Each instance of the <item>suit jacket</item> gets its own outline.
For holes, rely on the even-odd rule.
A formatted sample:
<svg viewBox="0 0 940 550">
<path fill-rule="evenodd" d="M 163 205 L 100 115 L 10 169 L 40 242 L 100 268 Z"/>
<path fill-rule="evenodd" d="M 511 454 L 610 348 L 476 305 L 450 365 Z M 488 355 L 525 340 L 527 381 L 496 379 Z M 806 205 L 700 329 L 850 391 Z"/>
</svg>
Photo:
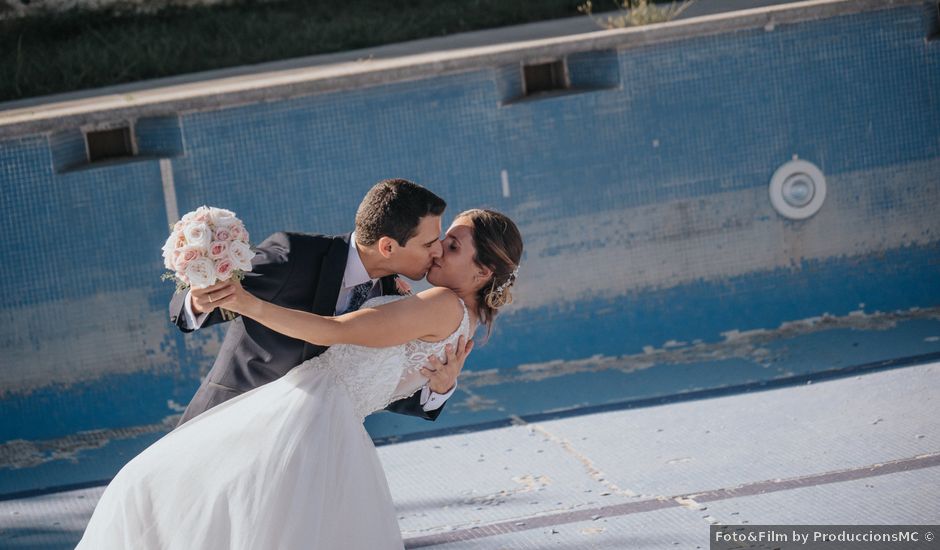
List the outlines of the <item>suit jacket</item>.
<svg viewBox="0 0 940 550">
<path fill-rule="evenodd" d="M 252 271 L 247 273 L 241 284 L 246 290 L 261 299 L 285 307 L 332 317 L 344 274 L 351 234 L 335 236 L 279 232 L 270 236 L 256 248 L 257 255 L 252 259 Z M 231 323 L 214 364 L 182 416 L 179 425 L 224 401 L 279 378 L 301 363 L 322 353 L 328 348 L 312 344 L 280 334 L 251 319 L 237 316 Z M 430 420 L 436 419 L 443 407 L 429 412 L 422 410 L 419 392 L 410 397 L 391 403 L 386 409 L 392 412 L 416 416 Z M 184 307 L 185 293 L 175 293 L 169 307 L 171 321 L 183 332 L 192 332 L 186 325 Z M 394 275 L 381 278 L 382 295 L 398 294 Z M 217 308 L 205 319 L 202 328 L 225 321 Z"/>
</svg>

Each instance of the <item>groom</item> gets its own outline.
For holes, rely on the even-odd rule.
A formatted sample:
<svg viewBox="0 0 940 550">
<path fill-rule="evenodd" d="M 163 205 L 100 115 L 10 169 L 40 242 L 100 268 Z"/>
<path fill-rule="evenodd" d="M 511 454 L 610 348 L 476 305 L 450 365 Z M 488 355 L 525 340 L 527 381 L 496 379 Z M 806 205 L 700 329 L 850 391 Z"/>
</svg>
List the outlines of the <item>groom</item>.
<svg viewBox="0 0 940 550">
<path fill-rule="evenodd" d="M 354 233 L 337 236 L 279 232 L 272 235 L 257 247 L 251 270 L 242 282 L 243 288 L 258 297 L 284 307 L 331 316 L 355 310 L 369 297 L 399 293 L 396 282 L 398 273 L 417 281 L 424 278 L 433 261 L 441 256 L 441 217 L 447 203 L 424 187 L 403 179 L 379 181 L 366 195 L 357 210 Z M 239 316 L 232 321 L 215 362 L 179 421 L 179 425 L 222 402 L 281 377 L 297 365 L 322 353 L 326 348 L 282 335 L 250 319 Z M 448 352 L 446 364 L 433 359 L 422 372 L 430 379 L 422 391 L 388 405 L 388 411 L 435 420 L 445 401 L 454 392 L 457 376 L 473 344 L 460 345 Z M 220 285 L 174 294 L 170 304 L 170 318 L 184 333 L 225 321 L 220 312 L 211 303 L 224 297 Z"/>
</svg>

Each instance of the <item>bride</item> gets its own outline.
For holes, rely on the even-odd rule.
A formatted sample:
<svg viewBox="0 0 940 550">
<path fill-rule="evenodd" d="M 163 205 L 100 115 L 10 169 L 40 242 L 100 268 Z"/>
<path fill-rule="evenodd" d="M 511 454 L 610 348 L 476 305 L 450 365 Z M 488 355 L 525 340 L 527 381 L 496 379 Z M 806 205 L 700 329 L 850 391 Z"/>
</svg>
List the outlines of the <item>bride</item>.
<svg viewBox="0 0 940 550">
<path fill-rule="evenodd" d="M 445 346 L 472 335 L 479 323 L 490 329 L 499 308 L 509 302 L 524 244 L 517 228 L 507 216 L 491 210 L 471 209 L 458 215 L 443 240 L 443 255 L 432 266 L 426 278 L 434 287 L 412 296 L 384 296 L 370 299 L 360 310 L 333 318 L 280 307 L 253 297 L 235 281 L 213 293 L 214 304 L 255 320 L 287 336 L 330 347 L 325 353 L 299 365 L 281 378 L 228 401 L 196 417 L 156 442 L 124 466 L 105 490 L 77 548 L 85 550 L 130 549 L 378 549 L 403 547 L 389 488 L 376 451 L 362 423 L 365 416 L 419 390 L 427 380 L 419 372 L 429 356 L 442 354 Z"/>
</svg>

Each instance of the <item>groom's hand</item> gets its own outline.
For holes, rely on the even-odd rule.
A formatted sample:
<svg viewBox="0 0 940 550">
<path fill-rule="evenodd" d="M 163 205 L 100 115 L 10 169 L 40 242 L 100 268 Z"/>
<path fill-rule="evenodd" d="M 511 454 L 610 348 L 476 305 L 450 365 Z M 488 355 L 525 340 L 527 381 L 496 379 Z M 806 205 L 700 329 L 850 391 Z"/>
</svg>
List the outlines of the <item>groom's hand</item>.
<svg viewBox="0 0 940 550">
<path fill-rule="evenodd" d="M 452 345 L 445 345 L 446 361 L 442 363 L 436 356 L 431 356 L 426 364 L 421 370 L 421 374 L 429 379 L 428 385 L 430 390 L 439 394 L 444 394 L 448 392 L 454 387 L 457 378 L 463 367 L 466 358 L 472 350 L 474 344 L 473 340 L 466 340 L 464 336 L 460 336 L 455 349 Z"/>
<path fill-rule="evenodd" d="M 225 292 L 219 292 L 228 286 L 228 281 L 223 281 L 211 286 L 199 289 L 191 289 L 192 311 L 197 315 L 210 312 L 216 307 L 219 300 L 231 294 L 232 290 Z"/>
</svg>

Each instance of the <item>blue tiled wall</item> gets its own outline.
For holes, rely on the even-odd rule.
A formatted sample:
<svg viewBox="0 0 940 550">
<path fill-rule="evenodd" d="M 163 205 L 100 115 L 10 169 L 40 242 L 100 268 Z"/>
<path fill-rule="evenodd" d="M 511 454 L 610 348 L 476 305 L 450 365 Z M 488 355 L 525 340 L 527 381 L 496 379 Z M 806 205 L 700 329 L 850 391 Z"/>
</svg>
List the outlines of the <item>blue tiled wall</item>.
<svg viewBox="0 0 940 550">
<path fill-rule="evenodd" d="M 256 244 L 273 231 L 347 232 L 363 192 L 379 179 L 402 176 L 428 186 L 450 202 L 445 223 L 464 208 L 492 206 L 515 217 L 528 241 L 516 306 L 505 315 L 490 343 L 475 350 L 466 371 L 512 371 L 521 365 L 640 354 L 681 342 L 720 342 L 728 331 L 766 330 L 824 314 L 847 317 L 852 311 L 889 312 L 940 306 L 940 243 L 936 216 L 923 206 L 940 196 L 940 42 L 926 40 L 929 14 L 919 7 L 902 8 L 613 51 L 572 55 L 568 62 L 575 93 L 515 102 L 521 90 L 519 66 L 514 65 L 330 94 L 136 121 L 140 159 L 82 167 L 83 144 L 77 131 L 0 141 L 0 230 L 4 237 L 0 265 L 0 446 L 19 439 L 35 442 L 32 450 L 11 452 L 17 462 L 0 465 L 0 493 L 108 478 L 120 464 L 162 433 L 188 401 L 218 349 L 223 329 L 183 336 L 168 323 L 166 309 L 172 285 L 160 281 L 167 218 L 159 158 L 169 158 L 180 214 L 205 204 L 229 207 L 245 220 Z M 829 178 L 831 201 L 811 220 L 793 223 L 774 214 L 765 192 L 774 169 L 794 156 L 814 162 Z M 471 407 L 475 395 L 457 393 L 447 423 L 491 420 L 507 414 L 503 408 Z M 650 372 L 632 377 L 631 397 L 681 387 L 683 374 L 657 378 Z M 396 417 L 369 421 L 372 433 L 385 436 L 434 426 Z M 571 405 L 556 378 L 531 403 L 540 411 Z M 601 372 L 603 401 L 627 396 Z M 518 389 L 487 389 L 490 401 L 519 400 Z M 746 371 L 731 369 L 709 383 L 727 384 Z"/>
<path fill-rule="evenodd" d="M 151 117 L 138 120 L 135 126 L 135 132 L 137 139 L 138 153 L 142 156 L 148 156 L 166 158 L 178 156 L 184 153 L 181 129 L 181 122 L 179 116 L 169 116 L 167 117 Z"/>
</svg>

